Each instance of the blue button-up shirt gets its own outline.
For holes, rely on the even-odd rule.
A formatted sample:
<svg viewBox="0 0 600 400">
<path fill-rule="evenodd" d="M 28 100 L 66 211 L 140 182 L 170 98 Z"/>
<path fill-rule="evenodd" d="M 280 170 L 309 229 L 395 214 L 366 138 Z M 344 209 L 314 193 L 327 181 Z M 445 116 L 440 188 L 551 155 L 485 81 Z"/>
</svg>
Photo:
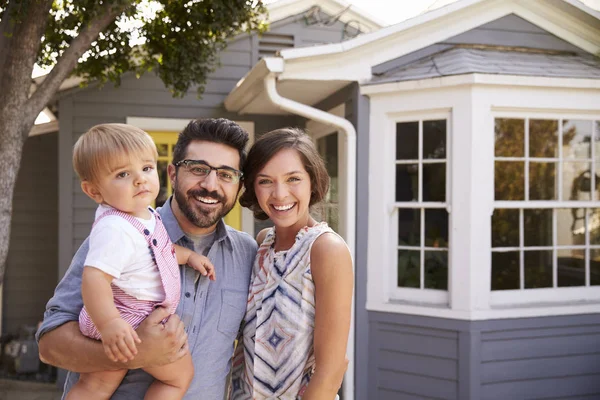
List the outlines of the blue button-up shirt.
<svg viewBox="0 0 600 400">
<path fill-rule="evenodd" d="M 251 236 L 227 226 L 221 220 L 217 225 L 215 240 L 208 253 L 208 257 L 215 266 L 217 281 L 210 281 L 191 268 L 180 266 L 182 284 L 180 302 L 176 312 L 184 323 L 195 370 L 193 381 L 184 399 L 205 400 L 219 400 L 223 398 L 228 374 L 230 369 L 234 343 L 246 308 L 250 276 L 258 245 Z M 43 322 L 36 335 L 37 340 L 45 333 L 56 328 L 69 321 L 78 321 L 78 317 L 83 305 L 81 294 L 81 280 L 84 263 L 88 250 L 89 243 L 87 238 L 75 255 L 69 268 L 47 304 Z M 129 371 L 112 398 L 118 400 L 142 398 L 154 378 L 139 369 Z M 193 249 L 193 243 L 184 234 L 172 212 L 169 201 L 158 211 L 172 241 L 182 246 Z M 67 393 L 78 378 L 78 374 L 69 372 L 66 379 L 64 393 Z"/>
</svg>

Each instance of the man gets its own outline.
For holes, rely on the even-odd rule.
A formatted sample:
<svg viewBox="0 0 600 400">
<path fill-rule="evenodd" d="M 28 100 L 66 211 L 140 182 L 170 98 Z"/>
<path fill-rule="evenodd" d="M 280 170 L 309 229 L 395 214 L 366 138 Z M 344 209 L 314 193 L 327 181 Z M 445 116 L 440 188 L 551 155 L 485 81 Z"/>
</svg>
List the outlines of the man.
<svg viewBox="0 0 600 400">
<path fill-rule="evenodd" d="M 241 169 L 245 160 L 248 135 L 240 126 L 226 119 L 205 119 L 192 121 L 179 136 L 168 172 L 174 194 L 158 211 L 172 241 L 209 257 L 216 269 L 217 280 L 199 279 L 199 273 L 190 268 L 181 267 L 181 300 L 176 312 L 163 326 L 161 322 L 168 314 L 165 310 L 158 308 L 138 327 L 137 332 L 141 340 L 136 357 L 128 363 L 116 363 L 109 360 L 104 353 L 101 343 L 83 336 L 79 330 L 78 317 L 83 304 L 81 296 L 81 275 L 88 248 L 87 238 L 75 255 L 70 267 L 48 303 L 43 322 L 36 335 L 39 342 L 40 357 L 44 362 L 69 370 L 65 386 L 65 395 L 78 377 L 78 373 L 126 368 L 130 370 L 111 399 L 142 399 L 153 378 L 138 368 L 161 365 L 175 361 L 190 350 L 194 364 L 194 378 L 185 398 L 197 400 L 223 399 L 235 340 L 245 311 L 251 270 L 257 247 L 256 243 L 251 236 L 226 226 L 222 219 L 233 207 L 241 186 Z"/>
</svg>

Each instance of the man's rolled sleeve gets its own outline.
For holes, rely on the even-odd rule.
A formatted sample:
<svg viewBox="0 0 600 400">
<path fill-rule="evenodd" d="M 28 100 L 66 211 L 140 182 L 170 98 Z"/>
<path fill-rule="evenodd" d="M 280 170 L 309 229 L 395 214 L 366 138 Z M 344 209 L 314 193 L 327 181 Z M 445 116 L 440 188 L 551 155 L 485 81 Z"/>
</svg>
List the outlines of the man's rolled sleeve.
<svg viewBox="0 0 600 400">
<path fill-rule="evenodd" d="M 54 295 L 47 303 L 43 321 L 36 333 L 36 339 L 39 343 L 40 338 L 47 332 L 52 330 L 70 321 L 78 321 L 79 314 L 83 306 L 81 291 L 82 274 L 85 260 L 89 249 L 89 239 L 85 239 L 73 258 L 69 268 L 55 290 Z"/>
</svg>

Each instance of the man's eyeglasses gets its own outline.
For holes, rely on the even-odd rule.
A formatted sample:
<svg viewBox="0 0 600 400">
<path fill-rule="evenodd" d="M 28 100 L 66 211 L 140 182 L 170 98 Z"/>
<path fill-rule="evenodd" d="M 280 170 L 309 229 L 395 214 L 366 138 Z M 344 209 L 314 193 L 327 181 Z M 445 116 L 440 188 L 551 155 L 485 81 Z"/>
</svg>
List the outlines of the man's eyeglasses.
<svg viewBox="0 0 600 400">
<path fill-rule="evenodd" d="M 173 164 L 177 167 L 183 166 L 186 170 L 188 172 L 197 177 L 205 178 L 210 174 L 212 170 L 216 171 L 217 178 L 222 182 L 226 183 L 237 184 L 243 176 L 243 172 L 229 167 L 221 167 L 217 168 L 209 165 L 203 161 L 199 160 L 192 160 L 186 159 Z"/>
</svg>

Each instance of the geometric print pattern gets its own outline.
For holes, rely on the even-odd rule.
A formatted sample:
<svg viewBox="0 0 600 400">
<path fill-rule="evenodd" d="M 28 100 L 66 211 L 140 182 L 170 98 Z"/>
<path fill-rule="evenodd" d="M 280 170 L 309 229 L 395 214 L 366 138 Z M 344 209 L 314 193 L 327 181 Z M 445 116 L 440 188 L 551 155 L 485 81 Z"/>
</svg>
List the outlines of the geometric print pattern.
<svg viewBox="0 0 600 400">
<path fill-rule="evenodd" d="M 293 246 L 288 250 L 275 252 L 273 247 L 276 233 L 275 228 L 270 229 L 259 249 L 253 269 L 243 332 L 243 346 L 238 345 L 238 351 L 234 361 L 231 399 L 237 400 L 260 399 L 297 399 L 301 397 L 314 371 L 314 353 L 313 344 L 315 313 L 315 290 L 310 267 L 310 252 L 313 243 L 321 234 L 334 231 L 323 221 L 311 227 L 305 227 L 298 232 Z"/>
</svg>

